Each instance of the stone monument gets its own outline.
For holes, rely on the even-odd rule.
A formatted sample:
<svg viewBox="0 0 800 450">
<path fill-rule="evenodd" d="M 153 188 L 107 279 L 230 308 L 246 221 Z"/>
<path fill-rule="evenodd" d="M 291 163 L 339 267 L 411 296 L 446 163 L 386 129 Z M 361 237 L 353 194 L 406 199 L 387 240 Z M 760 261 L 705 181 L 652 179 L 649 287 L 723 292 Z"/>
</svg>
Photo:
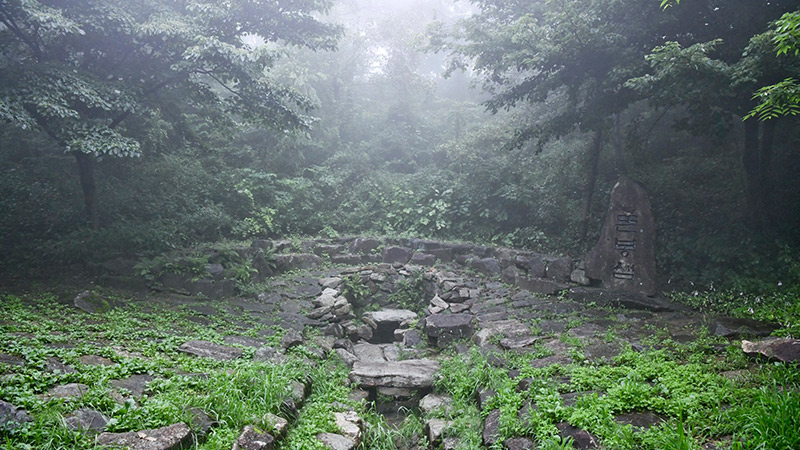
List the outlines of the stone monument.
<svg viewBox="0 0 800 450">
<path fill-rule="evenodd" d="M 654 245 L 655 225 L 648 196 L 640 183 L 622 176 L 612 190 L 611 201 L 607 217 L 604 223 L 599 241 L 586 257 L 585 267 L 586 276 L 592 280 L 600 281 L 603 287 L 614 290 L 639 293 L 649 296 L 656 295 L 656 278 Z"/>
</svg>

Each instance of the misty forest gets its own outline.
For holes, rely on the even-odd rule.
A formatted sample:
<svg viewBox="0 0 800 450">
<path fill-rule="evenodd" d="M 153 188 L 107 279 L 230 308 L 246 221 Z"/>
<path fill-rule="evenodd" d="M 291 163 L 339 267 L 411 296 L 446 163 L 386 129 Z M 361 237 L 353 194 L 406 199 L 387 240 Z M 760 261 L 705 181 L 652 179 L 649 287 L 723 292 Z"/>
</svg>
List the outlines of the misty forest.
<svg viewBox="0 0 800 450">
<path fill-rule="evenodd" d="M 448 449 L 799 450 L 800 435 L 800 2 L 785 0 L 0 0 L 0 448 L 11 450 L 92 449 L 169 450 Z"/>
</svg>

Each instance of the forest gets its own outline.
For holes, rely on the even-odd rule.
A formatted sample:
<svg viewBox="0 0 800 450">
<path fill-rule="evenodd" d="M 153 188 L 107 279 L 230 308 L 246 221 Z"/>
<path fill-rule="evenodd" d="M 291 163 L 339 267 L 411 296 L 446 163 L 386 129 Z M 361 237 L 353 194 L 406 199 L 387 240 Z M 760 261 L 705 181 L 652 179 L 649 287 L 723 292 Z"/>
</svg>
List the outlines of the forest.
<svg viewBox="0 0 800 450">
<path fill-rule="evenodd" d="M 800 151 L 800 5 L 794 0 L 0 0 L 0 447 L 11 449 L 103 448 L 160 449 L 420 449 L 425 448 L 800 449 Z M 621 294 L 591 275 L 590 259 L 604 239 L 614 189 L 634 179 L 652 207 L 652 289 Z M 370 384 L 376 358 L 402 382 Z M 52 393 L 70 384 L 82 386 L 80 395 Z M 140 442 L 108 436 L 139 432 Z M 124 383 L 145 376 L 148 388 Z M 169 443 L 180 424 L 187 435 Z M 794 360 L 773 348 L 779 341 Z"/>
</svg>

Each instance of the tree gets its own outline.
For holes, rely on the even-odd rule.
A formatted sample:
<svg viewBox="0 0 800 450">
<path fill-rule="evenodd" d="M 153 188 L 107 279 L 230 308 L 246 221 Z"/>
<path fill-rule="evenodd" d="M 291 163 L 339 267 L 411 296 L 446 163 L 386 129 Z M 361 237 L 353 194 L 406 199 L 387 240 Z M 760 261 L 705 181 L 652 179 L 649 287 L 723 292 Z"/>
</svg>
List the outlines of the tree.
<svg viewBox="0 0 800 450">
<path fill-rule="evenodd" d="M 321 22 L 316 16 L 329 8 L 331 0 L 237 0 L 228 2 L 132 0 L 0 0 L 0 118 L 18 127 L 48 135 L 62 150 L 75 156 L 89 224 L 99 227 L 93 171 L 97 157 L 135 157 L 142 154 L 141 137 L 136 130 L 148 130 L 148 123 L 165 121 L 180 129 L 185 113 L 224 112 L 230 120 L 250 121 L 280 132 L 307 127 L 309 102 L 300 94 L 273 81 L 268 70 L 281 55 L 285 45 L 322 49 L 334 49 L 339 27 Z"/>
<path fill-rule="evenodd" d="M 747 221 L 751 228 L 764 230 L 775 216 L 770 206 L 776 181 L 771 174 L 776 121 L 770 120 L 763 122 L 758 120 L 793 114 L 793 76 L 800 71 L 800 61 L 780 51 L 776 57 L 775 44 L 782 41 L 776 31 L 766 29 L 772 21 L 781 16 L 787 18 L 793 15 L 783 15 L 792 5 L 774 1 L 765 5 L 755 2 L 730 5 L 726 3 L 706 2 L 684 3 L 678 10 L 685 14 L 702 16 L 709 25 L 707 32 L 678 36 L 681 41 L 672 41 L 657 47 L 647 58 L 652 68 L 652 73 L 630 80 L 629 85 L 644 93 L 655 107 L 680 105 L 689 113 L 680 125 L 698 134 L 724 135 L 741 126 L 743 130 L 742 165 L 746 181 Z M 760 86 L 769 86 L 754 94 Z M 760 106 L 754 100 L 761 100 Z"/>
<path fill-rule="evenodd" d="M 437 48 L 450 52 L 452 58 L 451 69 L 470 68 L 482 76 L 484 90 L 492 95 L 485 104 L 491 112 L 512 108 L 520 103 L 551 103 L 550 114 L 530 119 L 530 125 L 519 130 L 514 145 L 536 138 L 540 145 L 578 129 L 591 134 L 584 200 L 581 239 L 586 238 L 598 172 L 600 152 L 619 119 L 619 114 L 638 98 L 637 93 L 625 85 L 627 79 L 646 73 L 644 57 L 650 49 L 662 41 L 671 18 L 663 15 L 657 5 L 628 0 L 610 2 L 606 0 L 528 1 L 472 0 L 481 12 L 461 22 L 456 30 L 448 36 L 438 35 Z"/>
</svg>

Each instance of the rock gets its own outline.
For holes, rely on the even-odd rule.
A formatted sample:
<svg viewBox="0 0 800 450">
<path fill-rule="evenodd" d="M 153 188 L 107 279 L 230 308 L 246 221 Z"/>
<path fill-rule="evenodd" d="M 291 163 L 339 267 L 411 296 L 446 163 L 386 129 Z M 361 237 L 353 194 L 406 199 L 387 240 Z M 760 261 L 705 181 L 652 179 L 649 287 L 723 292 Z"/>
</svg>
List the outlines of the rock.
<svg viewBox="0 0 800 450">
<path fill-rule="evenodd" d="M 501 276 L 502 281 L 508 284 L 515 284 L 517 276 L 522 276 L 522 271 L 517 267 L 513 266 L 509 266 L 502 271 Z"/>
<path fill-rule="evenodd" d="M 65 424 L 70 430 L 89 432 L 99 432 L 105 429 L 110 419 L 100 412 L 91 409 L 81 408 L 65 416 Z"/>
<path fill-rule="evenodd" d="M 90 291 L 86 290 L 80 293 L 74 298 L 73 303 L 75 307 L 91 314 L 100 313 L 111 310 L 114 306 L 112 302 L 105 298 L 103 298 Z"/>
<path fill-rule="evenodd" d="M 43 400 L 58 399 L 66 399 L 73 398 L 75 399 L 83 397 L 88 391 L 89 387 L 87 385 L 78 383 L 70 383 L 65 385 L 55 386 L 46 393 L 41 396 Z"/>
<path fill-rule="evenodd" d="M 346 437 L 353 440 L 357 445 L 361 441 L 363 422 L 356 412 L 352 411 L 345 412 L 334 412 L 335 425 L 337 426 L 342 434 Z"/>
<path fill-rule="evenodd" d="M 425 346 L 424 337 L 421 333 L 416 330 L 410 330 L 404 334 L 403 339 L 403 346 L 411 348 L 417 348 Z"/>
<path fill-rule="evenodd" d="M 500 275 L 501 271 L 501 266 L 499 262 L 494 258 L 481 258 L 477 259 L 473 259 L 470 264 L 472 268 L 478 272 L 488 276 L 495 276 Z"/>
<path fill-rule="evenodd" d="M 499 437 L 500 418 L 501 414 L 500 410 L 495 409 L 491 411 L 484 421 L 484 424 L 482 434 L 482 439 L 483 445 L 489 447 L 493 445 L 498 441 Z"/>
<path fill-rule="evenodd" d="M 359 361 L 358 357 L 353 354 L 353 353 L 346 350 L 342 348 L 337 348 L 333 351 L 351 368 L 355 363 Z"/>
<path fill-rule="evenodd" d="M 128 447 L 128 450 L 176 450 L 190 445 L 192 440 L 191 430 L 186 424 L 178 423 L 169 426 L 157 429 L 145 430 L 135 432 L 115 433 L 104 432 L 99 435 L 96 440 L 97 444 L 103 446 L 117 446 Z"/>
<path fill-rule="evenodd" d="M 551 258 L 546 260 L 546 271 L 545 269 L 546 278 L 561 282 L 569 282 L 573 267 L 572 260 L 569 258 L 563 257 L 561 258 Z"/>
<path fill-rule="evenodd" d="M 649 411 L 644 412 L 633 412 L 619 415 L 614 418 L 617 423 L 630 425 L 641 430 L 645 430 L 664 421 L 663 417 Z"/>
<path fill-rule="evenodd" d="M 542 337 L 526 336 L 522 336 L 518 337 L 505 338 L 500 340 L 500 346 L 504 348 L 509 350 L 513 350 L 525 348 L 530 346 L 537 342 Z"/>
<path fill-rule="evenodd" d="M 758 342 L 742 341 L 742 349 L 746 354 L 755 355 L 760 354 L 770 359 L 786 363 L 796 363 L 800 361 L 800 339 L 778 338 L 776 339 L 771 339 Z"/>
<path fill-rule="evenodd" d="M 436 257 L 435 255 L 416 252 L 411 255 L 410 264 L 429 267 L 433 267 L 436 261 Z"/>
<path fill-rule="evenodd" d="M 233 445 L 232 450 L 264 450 L 271 449 L 274 444 L 274 438 L 270 434 L 258 431 L 251 425 L 246 425 L 242 432 Z"/>
<path fill-rule="evenodd" d="M 671 311 L 691 311 L 691 308 L 684 305 L 669 301 L 659 296 L 651 297 L 635 292 L 616 291 L 612 290 L 587 287 L 572 287 L 568 293 L 568 297 L 573 300 L 583 303 L 594 303 L 599 306 L 622 306 L 627 308 L 644 310 L 656 312 Z"/>
<path fill-rule="evenodd" d="M 270 429 L 269 431 L 276 439 L 280 439 L 284 437 L 288 431 L 289 424 L 287 420 L 272 413 L 269 413 L 264 416 L 264 422 L 268 424 Z"/>
<path fill-rule="evenodd" d="M 654 244 L 655 240 L 655 223 L 647 194 L 641 184 L 626 177 L 621 177 L 612 190 L 609 208 L 599 241 L 585 258 L 585 273 L 588 278 L 602 281 L 603 287 L 615 290 L 638 293 L 649 296 L 655 295 L 657 288 Z"/>
<path fill-rule="evenodd" d="M 321 265 L 323 260 L 318 255 L 301 253 L 302 254 L 280 254 L 274 255 L 274 259 L 276 271 L 280 272 L 284 272 L 301 269 L 310 269 Z"/>
<path fill-rule="evenodd" d="M 511 438 L 504 441 L 504 448 L 507 450 L 534 450 L 534 442 L 530 439 L 522 437 L 517 437 L 515 438 Z"/>
<path fill-rule="evenodd" d="M 383 250 L 382 259 L 384 263 L 391 263 L 389 264 L 397 263 L 404 264 L 408 263 L 411 258 L 412 254 L 411 250 L 407 248 L 401 247 L 388 247 Z"/>
<path fill-rule="evenodd" d="M 448 396 L 431 393 L 422 398 L 419 403 L 419 407 L 425 414 L 429 414 L 435 410 L 440 409 L 445 409 L 449 408 L 452 404 L 452 398 Z"/>
<path fill-rule="evenodd" d="M 531 292 L 540 293 L 548 295 L 554 295 L 568 288 L 568 285 L 555 281 L 528 277 L 522 275 L 518 275 L 513 283 L 520 288 Z"/>
<path fill-rule="evenodd" d="M 566 422 L 562 422 L 556 425 L 562 437 L 571 437 L 573 440 L 573 448 L 584 449 L 598 448 L 597 440 L 593 435 L 586 431 L 575 427 Z"/>
<path fill-rule="evenodd" d="M 64 364 L 62 361 L 55 357 L 48 357 L 45 363 L 45 367 L 48 372 L 53 373 L 73 373 L 77 371 L 72 367 Z"/>
<path fill-rule="evenodd" d="M 21 367 L 25 365 L 25 360 L 18 356 L 5 353 L 0 353 L 0 364 L 4 364 L 8 365 Z"/>
<path fill-rule="evenodd" d="M 389 343 L 394 341 L 394 331 L 399 328 L 401 323 L 407 320 L 414 320 L 418 318 L 418 315 L 412 311 L 401 309 L 386 309 L 378 311 L 367 312 L 362 315 L 362 320 L 373 328 L 372 339 L 367 339 L 374 343 Z"/>
<path fill-rule="evenodd" d="M 445 347 L 455 341 L 461 339 L 466 339 L 471 337 L 474 331 L 474 315 L 461 313 L 459 314 L 436 314 L 428 317 L 425 322 L 425 334 L 439 347 Z"/>
<path fill-rule="evenodd" d="M 191 427 L 195 432 L 199 439 L 203 439 L 207 436 L 211 429 L 219 425 L 219 422 L 210 417 L 206 412 L 199 408 L 193 407 L 187 410 L 191 419 Z"/>
<path fill-rule="evenodd" d="M 119 380 L 111 380 L 109 384 L 118 389 L 124 389 L 130 392 L 130 396 L 138 397 L 144 395 L 149 382 L 153 381 L 153 377 L 147 374 L 136 374 L 125 379 Z"/>
<path fill-rule="evenodd" d="M 82 355 L 78 360 L 83 364 L 89 365 L 104 366 L 111 366 L 116 364 L 113 361 L 107 358 L 102 357 L 95 355 Z"/>
<path fill-rule="evenodd" d="M 253 361 L 264 362 L 281 363 L 286 360 L 286 356 L 273 347 L 264 346 L 255 351 L 253 357 Z"/>
<path fill-rule="evenodd" d="M 331 450 L 352 450 L 358 445 L 354 440 L 338 434 L 328 433 L 321 433 L 316 435 L 316 439 L 322 443 L 327 448 Z"/>
<path fill-rule="evenodd" d="M 351 381 L 362 387 L 393 387 L 417 389 L 424 388 L 429 388 L 433 386 L 434 376 L 440 367 L 439 361 L 425 359 L 410 359 L 401 361 L 387 362 L 366 362 L 360 361 L 355 363 L 349 377 Z"/>
<path fill-rule="evenodd" d="M 303 344 L 304 341 L 301 333 L 296 330 L 288 329 L 282 337 L 280 343 L 281 347 L 287 350 L 293 347 Z"/>
<path fill-rule="evenodd" d="M 354 354 L 360 361 L 369 362 L 381 362 L 386 361 L 384 354 L 384 350 L 378 345 L 367 343 L 362 343 L 354 345 Z"/>
<path fill-rule="evenodd" d="M 442 443 L 442 436 L 444 431 L 450 424 L 450 422 L 439 419 L 434 418 L 428 419 L 425 423 L 424 432 L 428 439 L 428 443 L 434 448 Z"/>
<path fill-rule="evenodd" d="M 181 345 L 178 349 L 178 351 L 200 357 L 206 357 L 222 361 L 235 359 L 241 356 L 243 352 L 242 349 L 222 345 L 207 341 L 199 340 L 191 340 Z"/>
<path fill-rule="evenodd" d="M 591 280 L 586 276 L 584 269 L 574 269 L 570 275 L 570 281 L 583 286 L 588 286 L 591 284 Z"/>
<path fill-rule="evenodd" d="M 484 347 L 490 344 L 495 337 L 507 338 L 524 336 L 530 334 L 530 328 L 518 320 L 514 319 L 509 319 L 490 322 L 481 323 L 482 328 L 473 336 L 472 341 L 480 347 Z"/>
<path fill-rule="evenodd" d="M 537 255 L 533 255 L 525 261 L 525 264 L 521 265 L 523 269 L 527 270 L 529 276 L 533 278 L 545 278 L 546 274 L 546 265 L 544 260 L 541 256 Z"/>
<path fill-rule="evenodd" d="M 319 280 L 319 284 L 324 288 L 329 288 L 334 289 L 340 286 L 343 281 L 342 277 L 331 277 L 327 278 L 323 278 Z"/>
<path fill-rule="evenodd" d="M 715 335 L 730 338 L 735 338 L 741 335 L 748 335 L 760 337 L 768 336 L 779 327 L 765 322 L 749 319 L 742 319 L 720 316 L 714 319 L 710 327 L 710 331 Z"/>
<path fill-rule="evenodd" d="M 448 309 L 449 305 L 448 303 L 443 300 L 437 295 L 436 294 L 430 302 L 431 306 L 434 306 L 441 309 L 442 311 Z"/>
<path fill-rule="evenodd" d="M 0 400 L 0 431 L 5 430 L 12 430 L 16 428 L 20 425 L 31 421 L 29 414 L 24 410 L 17 407 L 10 403 Z"/>
<path fill-rule="evenodd" d="M 381 244 L 379 240 L 371 238 L 356 238 L 350 245 L 350 252 L 354 253 L 367 254 L 371 253 L 379 248 Z"/>
</svg>

